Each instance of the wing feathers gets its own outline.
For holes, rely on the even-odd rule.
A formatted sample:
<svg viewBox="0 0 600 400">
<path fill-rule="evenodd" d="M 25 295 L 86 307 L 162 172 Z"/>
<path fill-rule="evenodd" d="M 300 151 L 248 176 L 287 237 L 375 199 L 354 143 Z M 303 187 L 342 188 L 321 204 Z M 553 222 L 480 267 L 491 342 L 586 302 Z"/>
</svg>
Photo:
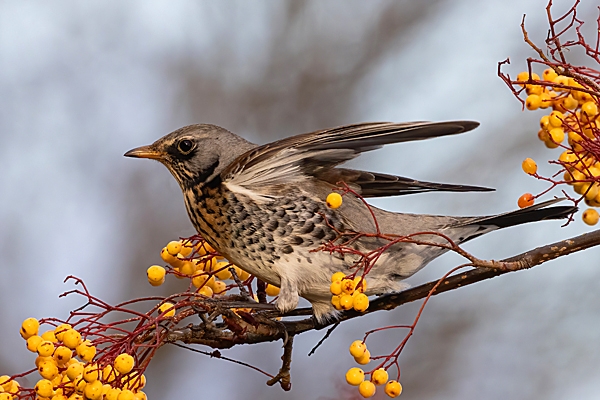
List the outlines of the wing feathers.
<svg viewBox="0 0 600 400">
<path fill-rule="evenodd" d="M 225 184 L 231 184 L 232 188 L 242 188 L 260 191 L 263 187 L 285 183 L 296 182 L 325 173 L 338 165 L 355 157 L 361 153 L 379 148 L 386 144 L 418 140 L 461 133 L 474 129 L 479 123 L 472 121 L 449 121 L 451 122 L 365 123 L 350 125 L 294 136 L 255 148 L 241 155 L 223 171 L 221 175 Z M 405 178 L 372 174 L 373 178 L 361 181 L 366 185 L 365 189 L 369 196 L 400 194 L 423 191 L 440 190 L 460 191 L 460 185 L 448 185 L 414 181 Z M 480 190 L 482 189 L 464 186 L 465 190 Z M 396 185 L 394 187 L 384 188 L 388 184 Z"/>
<path fill-rule="evenodd" d="M 317 178 L 335 185 L 341 181 L 357 188 L 363 197 L 375 197 L 394 196 L 411 194 L 434 191 L 459 192 L 479 192 L 494 191 L 494 189 L 483 187 L 463 185 L 449 184 L 420 181 L 404 177 L 357 170 L 338 168 L 333 168 L 316 174 Z"/>
</svg>

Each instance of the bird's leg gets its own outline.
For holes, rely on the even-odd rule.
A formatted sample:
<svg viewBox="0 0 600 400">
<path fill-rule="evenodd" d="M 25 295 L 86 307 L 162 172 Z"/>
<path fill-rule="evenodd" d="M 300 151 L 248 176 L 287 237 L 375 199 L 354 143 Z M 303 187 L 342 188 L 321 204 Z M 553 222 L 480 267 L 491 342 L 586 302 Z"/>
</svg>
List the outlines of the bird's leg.
<svg viewBox="0 0 600 400">
<path fill-rule="evenodd" d="M 240 294 L 247 300 L 254 300 L 250 295 L 238 276 L 233 267 L 234 266 L 232 266 L 228 269 L 232 275 L 233 278 L 240 291 Z"/>
<path fill-rule="evenodd" d="M 295 283 L 284 277 L 281 277 L 281 281 L 280 292 L 276 304 L 277 309 L 282 313 L 285 313 L 294 309 L 298 306 L 299 298 L 298 289 Z"/>
</svg>

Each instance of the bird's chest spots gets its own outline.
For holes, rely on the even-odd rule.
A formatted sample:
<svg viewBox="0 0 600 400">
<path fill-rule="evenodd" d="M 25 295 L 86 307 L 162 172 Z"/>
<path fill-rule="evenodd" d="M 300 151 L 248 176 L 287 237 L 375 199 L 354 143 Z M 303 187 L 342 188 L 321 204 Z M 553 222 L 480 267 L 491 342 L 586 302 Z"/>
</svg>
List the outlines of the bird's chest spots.
<svg viewBox="0 0 600 400">
<path fill-rule="evenodd" d="M 222 191 L 218 189 L 206 189 L 202 191 L 192 188 L 185 191 L 186 207 L 189 215 L 197 231 L 206 239 L 210 242 L 219 243 L 223 240 L 222 238 L 226 233 L 230 222 L 228 216 L 229 205 L 227 197 L 223 195 Z"/>
<path fill-rule="evenodd" d="M 191 218 L 198 232 L 232 261 L 248 268 L 252 264 L 257 269 L 277 263 L 281 260 L 292 257 L 300 262 L 312 263 L 310 250 L 317 248 L 321 244 L 336 237 L 335 228 L 343 231 L 344 225 L 338 214 L 326 207 L 324 202 L 312 199 L 306 196 L 290 194 L 270 202 L 258 203 L 246 196 L 234 193 L 222 188 L 217 188 L 195 192 L 191 190 L 186 195 L 186 204 Z"/>
</svg>

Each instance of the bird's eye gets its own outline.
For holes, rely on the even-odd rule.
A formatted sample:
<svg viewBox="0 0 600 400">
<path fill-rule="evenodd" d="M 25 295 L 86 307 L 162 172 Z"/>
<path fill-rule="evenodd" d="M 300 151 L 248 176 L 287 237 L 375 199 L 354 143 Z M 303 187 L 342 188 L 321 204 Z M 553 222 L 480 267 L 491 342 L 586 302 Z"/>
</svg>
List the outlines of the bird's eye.
<svg viewBox="0 0 600 400">
<path fill-rule="evenodd" d="M 194 148 L 194 144 L 191 140 L 185 139 L 181 140 L 178 144 L 178 148 L 181 153 L 185 155 L 186 154 L 190 153 L 193 148 Z"/>
</svg>

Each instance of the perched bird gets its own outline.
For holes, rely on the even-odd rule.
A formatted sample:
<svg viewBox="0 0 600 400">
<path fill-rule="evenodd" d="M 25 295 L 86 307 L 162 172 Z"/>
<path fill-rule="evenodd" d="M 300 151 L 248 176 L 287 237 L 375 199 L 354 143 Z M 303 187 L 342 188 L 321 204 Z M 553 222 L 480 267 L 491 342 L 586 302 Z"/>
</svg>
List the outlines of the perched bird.
<svg viewBox="0 0 600 400">
<path fill-rule="evenodd" d="M 405 236 L 419 232 L 440 232 L 458 244 L 497 229 L 540 220 L 565 218 L 575 207 L 565 206 L 549 207 L 555 200 L 500 215 L 480 217 L 460 217 L 393 213 L 370 206 L 375 218 L 359 197 L 346 195 L 340 208 L 334 209 L 326 207 L 325 198 L 341 180 L 365 198 L 435 191 L 465 192 L 493 190 L 480 187 L 423 182 L 402 177 L 342 168 L 338 165 L 354 158 L 363 152 L 377 149 L 386 144 L 418 140 L 462 133 L 476 128 L 479 124 L 471 121 L 450 122 L 362 123 L 302 134 L 259 146 L 215 125 L 202 124 L 183 127 L 148 145 L 128 151 L 125 156 L 158 160 L 167 167 L 181 187 L 189 217 L 197 231 L 217 250 L 231 262 L 261 279 L 281 288 L 276 305 L 282 313 L 296 308 L 300 295 L 312 303 L 314 316 L 322 322 L 335 312 L 331 303 L 330 278 L 337 271 L 351 273 L 358 255 L 313 251 L 324 243 L 336 239 L 338 232 L 376 232 L 375 219 L 382 233 Z M 367 295 L 398 291 L 408 287 L 403 281 L 446 251 L 437 247 L 404 242 L 395 244 L 382 254 L 367 276 Z M 364 252 L 373 250 L 388 242 L 372 237 L 363 237 L 352 244 L 356 250 Z M 440 236 L 428 235 L 417 239 L 444 242 Z"/>
</svg>

